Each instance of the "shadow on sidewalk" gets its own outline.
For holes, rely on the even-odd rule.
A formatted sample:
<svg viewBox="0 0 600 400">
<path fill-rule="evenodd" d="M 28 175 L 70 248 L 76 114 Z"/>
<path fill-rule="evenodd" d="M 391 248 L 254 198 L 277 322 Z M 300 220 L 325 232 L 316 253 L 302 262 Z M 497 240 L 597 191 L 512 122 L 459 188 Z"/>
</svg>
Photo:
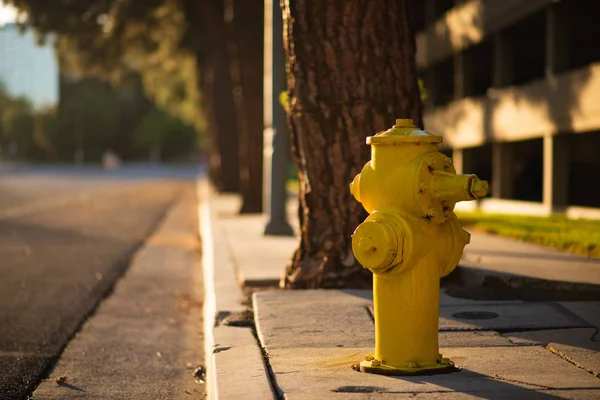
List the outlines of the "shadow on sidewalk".
<svg viewBox="0 0 600 400">
<path fill-rule="evenodd" d="M 409 382 L 413 384 L 429 384 L 443 387 L 448 389 L 448 394 L 453 393 L 477 394 L 480 398 L 491 400 L 504 400 L 516 398 L 527 399 L 546 400 L 563 399 L 563 397 L 544 392 L 551 390 L 574 390 L 571 388 L 556 388 L 516 381 L 512 382 L 511 380 L 497 376 L 488 376 L 467 369 L 463 369 L 459 372 L 445 375 L 439 375 L 404 377 L 388 377 L 391 379 Z M 406 394 L 406 391 L 391 391 L 381 387 L 375 386 L 342 386 L 332 391 L 339 393 L 366 393 L 389 394 Z M 481 389 L 465 391 L 465 380 L 468 380 Z M 432 392 L 442 394 L 446 392 L 441 390 L 437 390 Z M 412 395 L 420 393 L 416 390 Z M 580 390 L 584 390 L 587 388 L 576 388 Z M 431 391 L 423 392 L 424 393 L 432 393 Z M 460 376 L 461 379 L 455 379 Z"/>
<path fill-rule="evenodd" d="M 600 261 L 596 259 L 570 254 L 560 254 L 557 250 L 556 254 L 533 253 L 516 251 L 494 250 L 474 249 L 472 250 L 468 248 L 464 250 L 466 254 L 471 256 L 480 255 L 498 256 L 505 257 L 526 258 L 536 260 L 551 260 L 555 261 L 558 260 L 570 262 L 575 261 L 579 263 L 588 263 L 600 266 Z"/>
</svg>

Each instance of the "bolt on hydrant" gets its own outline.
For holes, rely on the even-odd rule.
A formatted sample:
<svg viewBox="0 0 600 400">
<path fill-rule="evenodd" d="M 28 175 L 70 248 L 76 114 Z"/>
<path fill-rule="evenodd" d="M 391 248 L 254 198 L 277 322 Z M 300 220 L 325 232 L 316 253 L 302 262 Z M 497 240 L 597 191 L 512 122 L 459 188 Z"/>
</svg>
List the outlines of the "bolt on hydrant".
<svg viewBox="0 0 600 400">
<path fill-rule="evenodd" d="M 448 274 L 455 268 L 471 235 L 464 230 L 453 211 L 457 202 L 476 199 L 488 194 L 488 183 L 475 175 L 465 174 L 457 175 L 451 159 L 437 151 L 443 137 L 417 129 L 411 119 L 398 119 L 393 128 L 367 138 L 367 142 L 372 148 L 371 159 L 350 184 L 350 191 L 370 214 L 355 230 L 352 237 L 352 247 L 356 259 L 374 274 L 373 286 L 375 331 L 375 353 L 366 357 L 357 367 L 360 371 L 389 375 L 429 374 L 455 371 L 454 363 L 439 354 L 438 331 L 440 278 Z"/>
</svg>

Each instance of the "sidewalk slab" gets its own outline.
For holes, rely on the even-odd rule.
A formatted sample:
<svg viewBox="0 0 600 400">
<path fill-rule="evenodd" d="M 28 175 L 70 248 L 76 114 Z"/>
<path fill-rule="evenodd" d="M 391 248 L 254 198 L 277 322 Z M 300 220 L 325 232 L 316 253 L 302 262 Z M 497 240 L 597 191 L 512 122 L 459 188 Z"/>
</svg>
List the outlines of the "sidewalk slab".
<svg viewBox="0 0 600 400">
<path fill-rule="evenodd" d="M 530 332 L 571 331 L 587 332 L 594 323 L 570 307 L 559 303 L 534 303 L 512 300 L 508 301 L 463 299 L 451 296 L 452 292 L 443 289 L 440 294 L 440 346 L 444 355 L 452 358 L 463 370 L 455 374 L 424 377 L 394 378 L 355 372 L 349 367 L 374 350 L 374 327 L 372 315 L 372 292 L 368 290 L 318 290 L 286 291 L 271 289 L 253 294 L 253 306 L 256 329 L 275 391 L 281 399 L 309 399 L 438 398 L 451 399 L 484 398 L 502 399 L 525 398 L 545 399 L 568 398 L 593 399 L 600 397 L 600 380 L 587 370 L 595 366 L 586 353 L 575 353 L 581 343 L 555 340 L 572 348 L 560 347 L 582 360 L 581 366 L 537 340 L 520 340 L 510 335 Z M 238 282 L 248 285 L 276 285 L 297 244 L 298 239 L 262 235 L 266 220 L 264 216 L 241 216 L 237 214 L 240 203 L 237 196 L 212 195 L 211 202 L 215 211 L 214 224 L 219 226 L 230 255 L 228 262 L 233 265 Z M 475 320 L 456 317 L 457 313 L 472 313 L 477 311 L 493 312 L 499 315 L 491 320 Z M 288 203 L 291 221 L 296 222 L 297 199 Z M 545 253 L 535 246 L 534 257 L 526 254 L 522 258 L 540 258 L 535 251 Z M 574 259 L 569 257 L 563 261 L 566 269 Z M 510 239 L 505 248 L 511 248 L 516 241 Z M 580 305 L 575 306 L 590 312 L 588 307 Z"/>
<path fill-rule="evenodd" d="M 459 276 L 463 284 L 469 286 L 479 286 L 492 276 L 498 279 L 508 287 L 533 287 L 551 290 L 572 290 L 597 292 L 600 296 L 600 260 L 587 258 L 539 245 L 477 231 L 470 230 L 471 242 L 466 247 L 462 258 L 454 275 Z M 263 236 L 263 232 L 267 217 L 263 215 L 238 215 L 241 202 L 238 195 L 215 195 L 214 202 L 218 215 L 231 250 L 239 281 L 247 285 L 256 286 L 277 284 L 298 245 L 298 237 Z M 287 204 L 288 218 L 296 233 L 298 232 L 298 220 L 297 216 L 298 202 L 297 196 L 291 196 Z"/>
<path fill-rule="evenodd" d="M 494 304 L 488 304 L 484 302 L 480 305 L 444 306 L 440 308 L 440 314 L 439 327 L 441 331 L 456 330 L 495 330 L 499 331 L 533 329 L 566 328 L 586 327 L 591 326 L 585 321 L 557 304 L 549 303 Z M 490 313 L 496 317 L 481 319 L 477 319 L 477 313 Z M 469 318 L 472 314 L 474 319 Z"/>
<path fill-rule="evenodd" d="M 561 302 L 560 305 L 569 310 L 592 325 L 600 329 L 600 301 L 594 301 L 592 302 Z"/>
<path fill-rule="evenodd" d="M 549 398 L 544 392 L 550 390 L 565 389 L 566 398 L 597 398 L 600 393 L 600 381 L 596 377 L 557 357 L 540 347 L 514 347 L 493 347 L 493 352 L 486 348 L 441 348 L 442 353 L 456 362 L 463 369 L 453 374 L 410 377 L 392 377 L 356 372 L 349 366 L 372 352 L 372 348 L 341 349 L 337 348 L 298 348 L 276 349 L 269 353 L 270 364 L 275 374 L 277 384 L 287 399 L 306 398 L 334 398 L 333 393 L 339 393 L 339 398 L 356 398 L 349 395 L 355 392 L 369 391 L 373 394 L 415 395 L 421 394 L 460 392 L 459 398 L 468 398 L 468 394 L 479 397 L 481 392 L 488 392 L 487 398 L 495 398 L 508 392 L 513 394 L 507 398 Z M 577 389 L 589 390 L 591 388 L 597 389 L 588 393 L 588 397 L 581 396 Z"/>
<path fill-rule="evenodd" d="M 571 329 L 549 330 L 526 332 L 516 332 L 503 335 L 512 342 L 517 344 L 534 345 L 543 346 L 553 353 L 586 370 L 596 376 L 600 378 L 600 341 L 596 339 L 598 331 L 596 328 L 587 328 L 583 329 Z"/>
<path fill-rule="evenodd" d="M 305 291 L 279 291 L 255 293 L 253 307 L 255 315 L 255 321 L 261 321 L 257 328 L 262 346 L 269 350 L 276 348 L 301 347 L 362 347 L 371 345 L 374 337 L 374 326 L 367 307 L 371 304 L 370 291 L 353 290 L 343 291 L 307 290 Z M 330 317 L 335 314 L 335 318 Z"/>
<path fill-rule="evenodd" d="M 363 311 L 371 304 L 371 293 L 367 291 L 333 290 L 304 290 L 300 291 L 270 291 L 253 294 L 253 301 L 257 331 L 279 390 L 288 399 L 330 398 L 334 399 L 423 397 L 432 398 L 453 394 L 451 398 L 533 398 L 538 399 L 571 398 L 594 399 L 600 397 L 600 380 L 590 372 L 595 366 L 591 357 L 600 355 L 592 346 L 582 348 L 580 342 L 559 341 L 561 335 L 568 331 L 588 333 L 594 328 L 551 330 L 547 328 L 571 321 L 569 312 L 553 305 L 509 301 L 488 303 L 467 300 L 461 305 L 462 299 L 449 300 L 447 295 L 442 296 L 447 304 L 440 307 L 441 311 L 459 308 L 484 310 L 488 307 L 517 308 L 528 310 L 516 314 L 517 319 L 529 324 L 529 329 L 538 329 L 531 332 L 509 332 L 502 334 L 496 331 L 479 332 L 476 321 L 464 331 L 440 332 L 440 347 L 443 355 L 452 359 L 462 370 L 455 374 L 409 377 L 390 377 L 356 372 L 350 366 L 373 352 L 374 342 L 373 322 Z M 516 336 L 528 333 L 543 335 L 543 332 L 556 332 L 555 340 L 565 346 L 545 347 L 534 337 L 518 340 Z M 559 351 L 568 351 L 581 362 L 575 363 Z M 519 330 L 523 327 L 516 324 L 505 328 Z"/>
<path fill-rule="evenodd" d="M 264 236 L 264 230 L 267 222 L 266 215 L 259 214 L 240 215 L 241 201 L 240 197 L 236 195 L 218 194 L 213 192 L 211 202 L 214 207 L 217 221 L 222 230 L 224 239 L 228 246 L 236 271 L 236 277 L 239 283 L 245 286 L 277 286 L 287 264 L 291 258 L 298 245 L 298 238 L 294 236 Z M 297 215 L 297 208 L 294 209 L 292 202 L 288 202 L 288 210 L 292 227 L 298 232 Z"/>
<path fill-rule="evenodd" d="M 600 259 L 587 258 L 550 248 L 526 242 L 487 233 L 467 229 L 471 234 L 471 242 L 466 247 L 459 265 L 462 268 L 474 269 L 489 273 L 500 273 L 546 281 L 562 282 L 574 284 L 591 285 L 600 285 Z"/>
</svg>

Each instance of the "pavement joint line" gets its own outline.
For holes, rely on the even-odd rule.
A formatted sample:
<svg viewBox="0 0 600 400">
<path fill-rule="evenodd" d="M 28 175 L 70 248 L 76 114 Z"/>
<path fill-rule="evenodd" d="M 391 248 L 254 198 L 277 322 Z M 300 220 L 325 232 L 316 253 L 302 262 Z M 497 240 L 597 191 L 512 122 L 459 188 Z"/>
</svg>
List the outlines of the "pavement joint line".
<svg viewBox="0 0 600 400">
<path fill-rule="evenodd" d="M 561 390 L 558 388 L 556 388 L 543 385 L 534 384 L 519 380 L 507 378 L 495 374 L 487 377 L 489 377 L 489 378 L 501 381 L 514 383 L 531 386 L 534 387 L 541 389 L 548 390 Z"/>
<path fill-rule="evenodd" d="M 285 393 L 279 385 L 278 385 L 275 371 L 273 369 L 269 360 L 269 356 L 268 352 L 266 348 L 263 344 L 260 337 L 257 327 L 256 315 L 253 306 L 254 302 L 255 301 L 251 300 L 251 307 L 253 319 L 253 333 L 255 337 L 266 367 L 266 369 L 268 376 L 269 382 L 274 393 L 275 400 L 285 400 L 286 398 Z M 255 296 L 251 295 L 252 299 Z"/>
<path fill-rule="evenodd" d="M 552 346 L 548 342 L 548 344 L 543 345 L 544 349 L 556 356 L 585 371 L 598 378 L 600 378 L 600 373 L 595 371 L 576 361 L 559 350 Z"/>
</svg>

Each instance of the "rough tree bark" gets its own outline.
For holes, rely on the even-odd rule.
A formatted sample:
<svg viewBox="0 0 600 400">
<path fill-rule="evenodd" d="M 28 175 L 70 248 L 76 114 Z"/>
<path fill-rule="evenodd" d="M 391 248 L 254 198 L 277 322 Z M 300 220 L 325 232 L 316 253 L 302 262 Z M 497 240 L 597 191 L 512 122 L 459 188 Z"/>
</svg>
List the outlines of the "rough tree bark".
<svg viewBox="0 0 600 400">
<path fill-rule="evenodd" d="M 229 46 L 231 61 L 231 75 L 234 88 L 234 99 L 237 111 L 240 136 L 239 145 L 240 167 L 240 191 L 243 200 L 240 213 L 262 213 L 263 190 L 263 40 L 264 0 L 226 0 L 226 19 L 228 23 L 230 42 Z"/>
<path fill-rule="evenodd" d="M 422 108 L 416 76 L 414 35 L 410 30 L 406 0 L 283 0 L 284 37 L 287 59 L 288 93 L 290 104 L 289 120 L 292 138 L 292 151 L 298 171 L 300 186 L 300 208 L 301 236 L 299 246 L 281 284 L 287 288 L 344 287 L 370 287 L 372 274 L 360 266 L 353 256 L 350 237 L 353 231 L 367 214 L 349 193 L 349 183 L 369 159 L 370 149 L 365 143 L 365 138 L 392 126 L 396 118 L 411 118 L 420 126 Z"/>
<path fill-rule="evenodd" d="M 238 192 L 240 188 L 240 167 L 238 149 L 239 137 L 236 111 L 233 94 L 233 87 L 230 74 L 230 60 L 227 44 L 226 25 L 224 19 L 225 0 L 212 0 L 201 2 L 193 0 L 186 0 L 185 5 L 189 23 L 196 27 L 202 40 L 203 51 L 198 58 L 198 63 L 200 82 L 208 128 L 209 175 L 216 188 L 223 192 Z"/>
</svg>

